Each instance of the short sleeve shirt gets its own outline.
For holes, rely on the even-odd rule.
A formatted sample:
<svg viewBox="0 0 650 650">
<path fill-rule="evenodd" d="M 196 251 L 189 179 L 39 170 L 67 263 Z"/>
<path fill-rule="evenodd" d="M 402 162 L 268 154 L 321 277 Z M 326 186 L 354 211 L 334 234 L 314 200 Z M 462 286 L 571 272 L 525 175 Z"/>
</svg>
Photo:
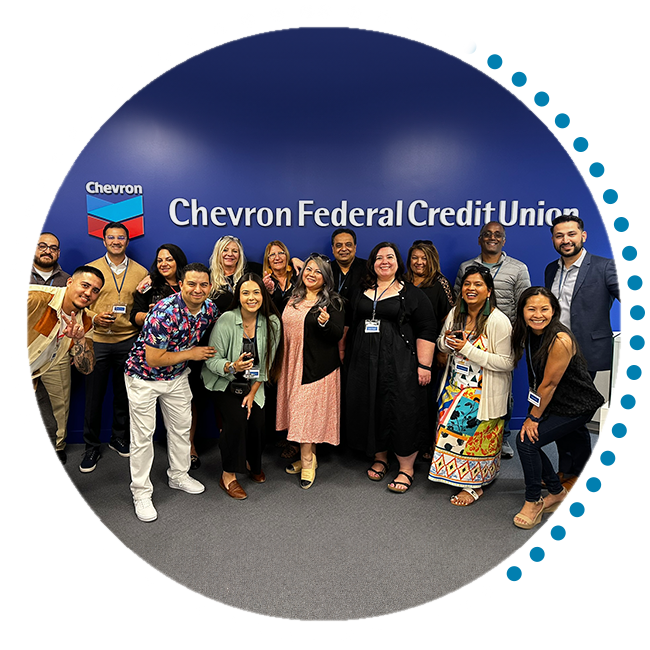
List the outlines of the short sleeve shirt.
<svg viewBox="0 0 650 650">
<path fill-rule="evenodd" d="M 218 319 L 219 312 L 213 301 L 206 300 L 198 314 L 192 315 L 179 292 L 158 302 L 147 315 L 140 334 L 129 354 L 125 366 L 125 374 L 147 380 L 173 380 L 180 376 L 188 364 L 188 360 L 171 366 L 152 368 L 146 362 L 146 346 L 173 352 L 183 351 L 196 346 L 209 326 Z"/>
</svg>

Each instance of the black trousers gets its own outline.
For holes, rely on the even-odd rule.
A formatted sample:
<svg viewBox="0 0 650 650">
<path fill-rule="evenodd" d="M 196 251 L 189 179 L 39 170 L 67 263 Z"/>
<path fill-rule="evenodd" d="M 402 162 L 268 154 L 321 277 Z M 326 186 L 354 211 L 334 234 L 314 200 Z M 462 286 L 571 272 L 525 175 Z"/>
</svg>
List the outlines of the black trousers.
<svg viewBox="0 0 650 650">
<path fill-rule="evenodd" d="M 259 474 L 261 470 L 261 462 L 263 445 L 262 440 L 265 423 L 264 409 L 254 403 L 248 420 L 247 418 L 248 410 L 242 407 L 243 398 L 235 395 L 227 389 L 223 391 L 215 391 L 214 398 L 222 419 L 222 429 L 219 441 L 219 446 L 221 451 L 223 471 L 231 473 L 247 473 L 246 461 L 248 461 L 252 474 Z"/>
<path fill-rule="evenodd" d="M 130 438 L 130 425 L 127 393 L 124 381 L 124 366 L 129 353 L 138 336 L 134 336 L 119 343 L 94 343 L 95 361 L 93 372 L 86 376 L 85 386 L 86 398 L 85 403 L 84 432 L 83 436 L 87 449 L 100 446 L 100 438 L 102 407 L 110 375 L 112 371 L 113 404 L 113 416 L 111 440 L 123 440 L 128 446 Z"/>
</svg>

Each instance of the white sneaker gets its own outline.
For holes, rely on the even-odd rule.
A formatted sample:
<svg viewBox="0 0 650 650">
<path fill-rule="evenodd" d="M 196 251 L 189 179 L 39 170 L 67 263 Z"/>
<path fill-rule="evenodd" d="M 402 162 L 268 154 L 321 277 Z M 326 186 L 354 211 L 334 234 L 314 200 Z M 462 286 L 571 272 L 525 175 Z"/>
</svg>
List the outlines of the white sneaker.
<svg viewBox="0 0 650 650">
<path fill-rule="evenodd" d="M 181 490 L 189 494 L 199 494 L 204 492 L 205 486 L 201 483 L 187 474 L 186 474 L 177 479 L 173 479 L 169 478 L 168 484 L 170 488 Z"/>
<path fill-rule="evenodd" d="M 153 505 L 151 498 L 143 498 L 145 499 L 134 500 L 135 512 L 138 519 L 144 522 L 150 522 L 157 519 L 157 512 Z"/>
<path fill-rule="evenodd" d="M 514 452 L 512 448 L 508 442 L 504 440 L 502 447 L 501 453 L 501 457 L 504 459 L 510 459 L 514 457 Z"/>
</svg>

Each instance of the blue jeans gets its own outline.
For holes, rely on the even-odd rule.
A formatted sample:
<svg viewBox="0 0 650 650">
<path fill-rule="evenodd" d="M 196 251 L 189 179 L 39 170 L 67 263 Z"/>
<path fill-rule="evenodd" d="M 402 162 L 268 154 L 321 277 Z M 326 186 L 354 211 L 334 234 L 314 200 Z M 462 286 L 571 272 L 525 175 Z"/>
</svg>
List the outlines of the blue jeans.
<svg viewBox="0 0 650 650">
<path fill-rule="evenodd" d="M 591 453 L 591 440 L 585 425 L 591 420 L 594 412 L 578 416 L 570 417 L 551 415 L 538 424 L 538 438 L 537 442 L 531 442 L 526 435 L 522 441 L 518 433 L 516 440 L 518 452 L 524 474 L 526 488 L 525 493 L 525 500 L 532 502 L 537 501 L 541 498 L 542 480 L 551 494 L 560 494 L 563 488 L 550 460 L 544 452 L 542 448 L 548 444 L 561 439 L 571 450 L 577 475 L 583 469 Z"/>
</svg>

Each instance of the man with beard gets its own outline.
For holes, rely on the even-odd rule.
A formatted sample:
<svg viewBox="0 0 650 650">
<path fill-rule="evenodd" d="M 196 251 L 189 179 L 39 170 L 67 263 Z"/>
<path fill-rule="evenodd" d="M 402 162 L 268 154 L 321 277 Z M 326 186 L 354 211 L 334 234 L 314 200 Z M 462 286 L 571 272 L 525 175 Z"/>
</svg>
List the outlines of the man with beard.
<svg viewBox="0 0 650 650">
<path fill-rule="evenodd" d="M 65 440 L 67 435 L 68 421 L 68 415 L 70 411 L 70 359 L 63 356 L 57 364 L 51 366 L 49 370 L 40 377 L 49 396 L 57 426 L 56 435 L 56 453 L 54 457 L 54 465 L 65 465 L 67 458 L 65 451 Z M 42 232 L 36 236 L 30 250 L 31 256 L 27 261 L 25 276 L 28 284 L 46 285 L 52 287 L 64 287 L 69 276 L 59 265 L 59 256 L 61 252 L 61 245 L 57 236 L 50 232 Z"/>
<path fill-rule="evenodd" d="M 46 430 L 53 442 L 61 463 L 66 463 L 65 438 L 70 396 L 70 373 L 71 361 L 81 373 L 87 374 L 92 371 L 95 359 L 92 342 L 88 335 L 92 327 L 92 322 L 86 311 L 97 299 L 105 279 L 98 269 L 87 266 L 77 268 L 64 287 L 31 286 L 28 295 L 28 355 L 37 401 Z M 56 406 L 62 414 L 62 419 L 57 418 Z"/>
<path fill-rule="evenodd" d="M 551 226 L 552 239 L 554 247 L 561 257 L 547 266 L 545 270 L 545 286 L 557 297 L 561 307 L 560 321 L 572 331 L 587 362 L 589 373 L 593 379 L 597 372 L 611 369 L 612 353 L 612 331 L 610 319 L 610 311 L 614 298 L 620 300 L 620 293 L 614 260 L 590 254 L 584 247 L 587 236 L 582 218 L 571 215 L 560 215 L 553 220 Z M 558 473 L 565 488 L 570 490 L 576 479 L 571 453 L 572 441 L 566 438 L 558 441 L 559 464 Z M 591 439 L 585 426 L 579 435 Z"/>
</svg>

